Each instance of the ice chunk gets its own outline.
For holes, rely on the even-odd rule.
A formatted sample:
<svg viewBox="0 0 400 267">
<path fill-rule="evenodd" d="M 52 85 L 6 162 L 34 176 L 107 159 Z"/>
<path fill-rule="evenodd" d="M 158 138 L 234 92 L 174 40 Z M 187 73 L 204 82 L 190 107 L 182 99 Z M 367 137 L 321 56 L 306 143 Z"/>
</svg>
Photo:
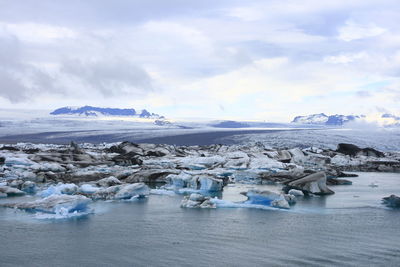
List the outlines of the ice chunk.
<svg viewBox="0 0 400 267">
<path fill-rule="evenodd" d="M 51 195 L 45 198 L 30 202 L 26 202 L 10 204 L 4 204 L 3 206 L 21 209 L 34 212 L 40 212 L 57 214 L 64 213 L 62 214 L 68 213 L 79 212 L 87 210 L 87 206 L 91 200 L 85 196 L 79 195 Z"/>
<path fill-rule="evenodd" d="M 202 191 L 215 192 L 222 191 L 223 185 L 223 180 L 221 179 L 217 179 L 211 176 L 207 176 L 201 176 L 199 177 L 200 185 L 200 190 Z"/>
<path fill-rule="evenodd" d="M 224 181 L 222 178 L 220 179 L 213 175 L 209 174 L 204 174 L 193 176 L 184 172 L 177 175 L 172 174 L 167 176 L 167 179 L 170 183 L 163 188 L 167 189 L 174 190 L 181 192 L 185 191 L 187 188 L 191 192 L 203 191 L 212 192 L 216 192 L 221 191 L 224 185 Z"/>
<path fill-rule="evenodd" d="M 100 186 L 107 187 L 117 185 L 119 185 L 123 183 L 120 180 L 113 176 L 109 176 L 111 177 L 104 178 L 96 182 L 96 184 Z"/>
<path fill-rule="evenodd" d="M 204 201 L 205 199 L 206 198 L 202 195 L 198 193 L 192 193 L 189 198 L 190 200 L 195 201 Z"/>
<path fill-rule="evenodd" d="M 222 157 L 218 155 L 214 155 L 216 156 L 204 157 L 186 157 L 181 159 L 180 162 L 182 165 L 187 166 L 191 168 L 198 169 L 209 168 L 222 163 L 225 162 L 225 158 Z"/>
<path fill-rule="evenodd" d="M 91 197 L 94 199 L 100 199 L 109 200 L 114 199 L 115 194 L 122 188 L 122 185 L 114 185 L 116 186 L 111 186 L 107 188 L 101 188 L 94 193 Z"/>
<path fill-rule="evenodd" d="M 226 158 L 226 162 L 224 163 L 224 167 L 227 168 L 248 168 L 250 161 L 250 160 L 249 156 L 245 153 L 241 151 L 233 151 L 235 152 L 230 152 L 225 154 Z"/>
<path fill-rule="evenodd" d="M 67 184 L 59 183 L 56 185 L 52 185 L 46 189 L 40 192 L 40 196 L 45 197 L 52 195 L 68 194 L 70 195 L 76 193 L 78 190 L 78 186 L 74 184 L 71 183 Z"/>
<path fill-rule="evenodd" d="M 304 194 L 301 190 L 291 189 L 288 191 L 288 194 L 295 196 L 304 196 Z"/>
<path fill-rule="evenodd" d="M 58 163 L 52 162 L 42 162 L 40 163 L 34 163 L 36 164 L 32 165 L 32 169 L 39 171 L 45 171 L 62 172 L 67 170 Z"/>
<path fill-rule="evenodd" d="M 124 185 L 115 195 L 115 199 L 129 199 L 133 197 L 144 197 L 149 195 L 150 191 L 148 186 L 143 183 L 136 183 L 132 184 Z"/>
<path fill-rule="evenodd" d="M 36 184 L 34 182 L 30 181 L 28 181 L 24 182 L 21 186 L 21 190 L 29 194 L 34 194 L 36 191 Z"/>
<path fill-rule="evenodd" d="M 283 168 L 284 166 L 284 164 L 283 163 L 276 160 L 268 157 L 268 156 L 261 154 L 254 157 L 250 158 L 250 163 L 249 168 L 254 169 L 264 169 L 279 168 Z"/>
<path fill-rule="evenodd" d="M 210 200 L 211 203 L 215 204 L 217 208 L 251 208 L 255 209 L 272 210 L 278 210 L 277 208 L 269 206 L 269 205 L 249 204 L 250 203 L 242 202 L 238 203 L 225 200 L 215 197 Z M 286 209 L 278 209 L 281 210 L 288 210 Z"/>
<path fill-rule="evenodd" d="M 216 204 L 212 203 L 210 197 L 206 197 L 200 194 L 197 193 L 193 193 L 189 196 L 185 196 L 181 203 L 181 207 L 184 208 L 216 208 Z"/>
<path fill-rule="evenodd" d="M 84 184 L 80 186 L 79 191 L 79 192 L 87 194 L 91 194 L 96 193 L 99 189 L 99 188 L 90 184 Z"/>
<path fill-rule="evenodd" d="M 151 189 L 150 192 L 150 194 L 155 195 L 164 195 L 173 196 L 177 194 L 173 191 L 164 189 Z"/>
<path fill-rule="evenodd" d="M 0 194 L 2 194 L 3 198 L 6 194 L 8 196 L 6 197 L 17 196 L 21 196 L 25 194 L 26 193 L 16 188 L 11 187 L 7 186 L 0 186 Z"/>
<path fill-rule="evenodd" d="M 328 188 L 326 183 L 327 181 L 326 174 L 323 172 L 318 172 L 296 180 L 290 182 L 286 188 L 286 190 L 295 189 L 301 190 L 304 192 L 306 192 L 319 195 L 331 194 L 335 193 L 333 191 Z"/>
<path fill-rule="evenodd" d="M 289 203 L 285 197 L 285 195 L 265 190 L 266 191 L 262 191 L 254 189 L 255 190 L 250 190 L 247 192 L 241 193 L 249 198 L 248 199 L 245 203 L 250 204 L 263 205 L 275 207 L 280 208 L 288 209 L 290 208 Z"/>
<path fill-rule="evenodd" d="M 185 187 L 193 188 L 197 188 L 196 182 L 193 179 L 192 181 L 193 176 L 187 173 L 183 172 L 177 175 L 175 174 L 171 174 L 166 177 L 166 181 L 167 180 L 169 184 L 167 187 L 174 190 L 181 188 L 187 188 Z"/>
<path fill-rule="evenodd" d="M 399 197 L 395 195 L 391 195 L 388 197 L 384 197 L 382 201 L 386 206 L 393 208 L 400 208 L 400 197 Z"/>
</svg>

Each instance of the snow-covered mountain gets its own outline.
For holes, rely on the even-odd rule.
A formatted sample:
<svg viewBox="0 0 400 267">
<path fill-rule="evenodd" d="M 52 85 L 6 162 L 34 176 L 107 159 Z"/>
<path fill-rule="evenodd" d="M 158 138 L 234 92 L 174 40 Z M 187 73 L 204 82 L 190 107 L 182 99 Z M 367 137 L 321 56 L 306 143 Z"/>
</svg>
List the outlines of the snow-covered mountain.
<svg viewBox="0 0 400 267">
<path fill-rule="evenodd" d="M 359 115 L 338 115 L 340 114 L 333 115 L 329 115 L 329 116 L 323 113 L 319 113 L 321 114 L 315 114 L 304 116 L 297 116 L 293 119 L 292 123 L 303 124 L 317 124 L 322 125 L 339 126 L 351 121 L 358 119 L 364 118 L 366 116 L 362 115 L 358 116 Z"/>
<path fill-rule="evenodd" d="M 81 107 L 65 107 L 59 108 L 50 113 L 52 115 L 74 115 L 90 117 L 107 116 L 128 116 L 142 118 L 162 119 L 165 117 L 154 113 L 151 113 L 145 109 L 138 111 L 134 109 L 107 108 L 96 107 L 90 106 L 85 106 Z"/>
<path fill-rule="evenodd" d="M 292 121 L 292 123 L 305 124 L 325 124 L 328 120 L 329 116 L 328 116 L 323 113 L 319 113 L 321 114 L 314 114 L 306 116 L 296 116 Z"/>
<path fill-rule="evenodd" d="M 399 121 L 400 123 L 400 116 L 397 116 L 393 114 L 385 113 L 384 115 L 383 113 L 381 117 L 384 118 L 388 118 L 392 119 L 396 121 Z"/>
<path fill-rule="evenodd" d="M 396 126 L 400 126 L 400 116 L 397 116 L 393 114 L 387 113 L 381 115 L 381 120 L 383 124 L 383 125 L 391 127 Z"/>
</svg>

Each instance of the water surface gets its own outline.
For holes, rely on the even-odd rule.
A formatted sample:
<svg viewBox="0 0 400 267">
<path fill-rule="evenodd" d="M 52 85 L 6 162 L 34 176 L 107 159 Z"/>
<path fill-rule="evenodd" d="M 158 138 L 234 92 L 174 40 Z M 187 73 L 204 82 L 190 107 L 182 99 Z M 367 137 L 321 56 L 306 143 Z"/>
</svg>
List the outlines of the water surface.
<svg viewBox="0 0 400 267">
<path fill-rule="evenodd" d="M 39 220 L 35 215 L 10 209 L 0 208 L 0 266 L 108 266 L 112 265 L 125 266 L 285 266 L 296 266 L 300 265 L 315 266 L 337 265 L 344 266 L 400 266 L 400 211 L 385 208 L 380 203 L 382 197 L 395 193 L 400 195 L 400 175 L 387 173 L 365 173 L 356 178 L 352 178 L 353 186 L 334 186 L 335 195 L 302 199 L 289 211 L 252 209 L 245 208 L 189 209 L 179 208 L 181 196 L 166 196 L 152 195 L 146 200 L 131 203 L 111 202 L 97 202 L 92 204 L 95 213 L 83 218 L 64 220 Z M 238 193 L 254 186 L 250 185 L 239 185 L 226 187 L 222 198 L 228 201 L 238 201 L 242 198 Z M 262 186 L 261 188 L 278 189 L 272 186 Z M 379 187 L 369 187 L 374 181 Z"/>
</svg>

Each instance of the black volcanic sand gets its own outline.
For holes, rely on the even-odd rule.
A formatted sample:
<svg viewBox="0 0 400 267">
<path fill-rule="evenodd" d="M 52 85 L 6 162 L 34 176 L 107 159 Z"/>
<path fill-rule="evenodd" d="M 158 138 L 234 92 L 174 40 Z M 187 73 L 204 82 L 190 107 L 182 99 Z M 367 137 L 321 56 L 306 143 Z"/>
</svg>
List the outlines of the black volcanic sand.
<svg viewBox="0 0 400 267">
<path fill-rule="evenodd" d="M 93 143 L 112 142 L 129 141 L 139 143 L 169 144 L 172 145 L 200 145 L 223 144 L 227 145 L 236 143 L 232 140 L 224 139 L 223 138 L 235 135 L 262 133 L 269 133 L 282 131 L 286 130 L 235 130 L 184 134 L 149 138 L 138 137 L 133 135 L 130 137 L 129 132 L 123 131 L 119 134 L 105 134 L 102 132 L 93 130 L 94 131 L 70 131 L 50 132 L 46 132 L 31 134 L 0 136 L 0 143 L 8 144 L 21 142 L 40 143 L 67 144 L 72 141 L 79 143 Z"/>
</svg>

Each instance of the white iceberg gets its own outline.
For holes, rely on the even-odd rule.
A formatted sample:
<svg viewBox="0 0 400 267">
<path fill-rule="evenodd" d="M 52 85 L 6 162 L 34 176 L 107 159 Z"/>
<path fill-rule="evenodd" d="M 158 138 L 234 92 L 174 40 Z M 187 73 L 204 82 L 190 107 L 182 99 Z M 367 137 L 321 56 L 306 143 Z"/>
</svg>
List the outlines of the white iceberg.
<svg viewBox="0 0 400 267">
<path fill-rule="evenodd" d="M 109 176 L 111 177 L 104 178 L 100 180 L 99 180 L 95 183 L 100 186 L 107 187 L 122 184 L 122 182 L 120 180 L 113 176 Z"/>
<path fill-rule="evenodd" d="M 90 199 L 84 196 L 80 195 L 50 195 L 48 197 L 34 201 L 11 204 L 5 204 L 4 206 L 25 210 L 33 212 L 39 212 L 57 214 L 64 214 L 76 212 L 82 212 L 87 211 L 88 205 L 91 201 Z"/>
<path fill-rule="evenodd" d="M 114 198 L 117 199 L 130 199 L 135 197 L 140 198 L 147 196 L 150 194 L 150 190 L 148 186 L 143 183 L 133 183 L 135 184 L 131 184 L 125 185 L 116 193 Z"/>
<path fill-rule="evenodd" d="M 216 208 L 216 204 L 212 203 L 210 197 L 207 197 L 197 193 L 193 193 L 189 196 L 185 196 L 181 202 L 181 207 L 184 208 Z"/>
<path fill-rule="evenodd" d="M 94 199 L 114 200 L 127 200 L 135 198 L 140 198 L 148 196 L 150 194 L 150 190 L 148 186 L 143 183 L 135 183 L 133 184 L 127 184 L 111 186 L 107 188 L 101 188 L 94 193 L 91 197 Z"/>
<path fill-rule="evenodd" d="M 93 194 L 97 192 L 100 188 L 97 187 L 92 185 L 93 184 L 82 184 L 79 189 L 79 192 L 86 194 Z"/>
</svg>

